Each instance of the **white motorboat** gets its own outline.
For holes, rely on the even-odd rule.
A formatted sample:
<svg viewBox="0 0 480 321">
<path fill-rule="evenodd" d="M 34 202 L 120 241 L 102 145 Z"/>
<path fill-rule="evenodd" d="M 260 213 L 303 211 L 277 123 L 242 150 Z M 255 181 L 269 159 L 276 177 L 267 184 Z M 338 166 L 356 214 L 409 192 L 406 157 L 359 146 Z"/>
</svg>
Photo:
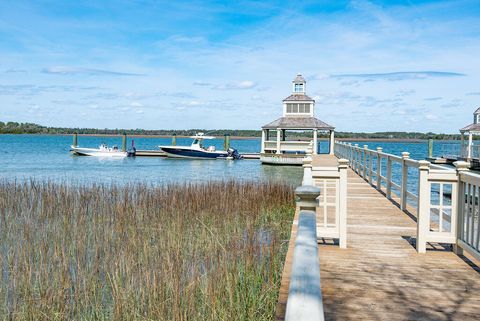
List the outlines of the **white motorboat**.
<svg viewBox="0 0 480 321">
<path fill-rule="evenodd" d="M 76 146 L 71 145 L 71 152 L 76 155 L 83 156 L 109 157 L 114 157 L 121 158 L 126 157 L 130 154 L 121 150 L 119 150 L 117 146 L 114 146 L 110 148 L 106 145 L 105 144 L 101 144 L 98 149 L 92 148 L 84 148 Z"/>
<path fill-rule="evenodd" d="M 241 159 L 242 157 L 237 150 L 230 148 L 226 151 L 220 150 L 216 150 L 215 146 L 210 146 L 206 149 L 202 144 L 203 140 L 216 138 L 212 136 L 205 136 L 204 133 L 199 133 L 194 136 L 190 136 L 193 140 L 191 146 L 179 146 L 175 145 L 171 146 L 159 146 L 160 149 L 165 153 L 167 157 L 177 158 L 210 159 Z"/>
</svg>

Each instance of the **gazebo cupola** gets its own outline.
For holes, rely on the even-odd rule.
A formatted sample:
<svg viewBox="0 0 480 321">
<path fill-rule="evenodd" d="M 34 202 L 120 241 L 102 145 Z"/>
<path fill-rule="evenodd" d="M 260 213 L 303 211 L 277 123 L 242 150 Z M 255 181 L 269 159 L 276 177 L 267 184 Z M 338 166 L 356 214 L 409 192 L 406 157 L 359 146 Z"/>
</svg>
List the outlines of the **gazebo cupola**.
<svg viewBox="0 0 480 321">
<path fill-rule="evenodd" d="M 288 97 L 283 100 L 283 113 L 282 117 L 262 127 L 262 132 L 261 159 L 262 163 L 289 164 L 301 164 L 303 158 L 307 151 L 311 146 L 313 154 L 318 154 L 318 131 L 328 132 L 330 137 L 330 144 L 329 153 L 333 155 L 334 135 L 334 127 L 314 117 L 315 113 L 315 101 L 306 94 L 306 80 L 298 73 L 292 82 L 292 92 Z M 298 138 L 298 133 L 292 137 L 293 139 L 287 140 L 286 130 L 300 132 L 302 133 L 312 131 L 313 140 L 302 140 Z M 271 135 L 271 131 L 276 131 L 276 137 Z"/>
<path fill-rule="evenodd" d="M 292 94 L 283 100 L 283 117 L 292 117 L 305 116 L 314 117 L 314 108 L 315 102 L 313 99 L 306 95 L 306 82 L 301 74 L 297 74 L 296 78 L 292 82 L 293 86 L 293 90 Z"/>
<path fill-rule="evenodd" d="M 474 112 L 474 119 L 473 124 L 479 124 L 480 122 L 480 108 L 476 108 L 478 109 Z"/>
</svg>

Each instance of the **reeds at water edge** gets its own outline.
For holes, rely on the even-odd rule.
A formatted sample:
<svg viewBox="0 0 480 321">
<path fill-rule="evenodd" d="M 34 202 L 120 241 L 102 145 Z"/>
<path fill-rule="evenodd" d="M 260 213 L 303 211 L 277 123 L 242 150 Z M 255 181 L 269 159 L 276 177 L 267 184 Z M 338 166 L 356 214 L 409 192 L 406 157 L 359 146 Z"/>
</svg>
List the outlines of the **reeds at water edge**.
<svg viewBox="0 0 480 321">
<path fill-rule="evenodd" d="M 21 183 L 3 181 L 0 185 L 0 319 L 11 320 L 273 320 L 275 307 L 294 209 L 293 187 L 281 183 L 267 182 L 213 182 L 198 184 L 184 184 L 155 187 L 143 185 L 126 186 L 104 185 L 85 186 L 31 181 Z"/>
</svg>

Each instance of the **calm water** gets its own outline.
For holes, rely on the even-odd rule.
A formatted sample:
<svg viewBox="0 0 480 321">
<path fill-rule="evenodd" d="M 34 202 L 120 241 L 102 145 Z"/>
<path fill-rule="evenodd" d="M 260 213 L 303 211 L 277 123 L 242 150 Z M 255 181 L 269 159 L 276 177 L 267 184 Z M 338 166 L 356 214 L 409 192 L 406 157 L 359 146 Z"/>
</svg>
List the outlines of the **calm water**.
<svg viewBox="0 0 480 321">
<path fill-rule="evenodd" d="M 227 161 L 223 160 L 193 160 L 169 159 L 154 157 L 143 157 L 116 159 L 72 156 L 69 151 L 72 140 L 71 136 L 11 135 L 0 135 L 0 178 L 21 180 L 32 178 L 39 180 L 47 180 L 80 183 L 118 183 L 122 184 L 140 182 L 155 185 L 176 182 L 188 182 L 229 179 L 244 180 L 281 180 L 300 185 L 302 173 L 302 168 L 293 166 L 282 167 L 274 166 L 262 166 L 258 160 Z M 78 141 L 79 145 L 85 147 L 98 147 L 102 142 L 110 146 L 116 145 L 121 146 L 122 141 L 121 137 L 90 137 L 79 136 Z M 134 138 L 136 149 L 158 149 L 157 145 L 171 145 L 171 138 Z M 232 140 L 231 145 L 243 152 L 258 152 L 260 148 L 260 143 L 259 139 L 246 140 Z M 210 140 L 208 144 L 223 149 L 223 139 Z M 177 138 L 177 145 L 187 145 L 191 144 L 191 139 Z"/>
<path fill-rule="evenodd" d="M 39 180 L 47 180 L 67 182 L 92 183 L 128 183 L 141 182 L 149 184 L 162 184 L 176 182 L 184 182 L 231 179 L 242 180 L 278 180 L 290 182 L 294 184 L 300 184 L 302 176 L 302 167 L 261 165 L 258 160 L 227 161 L 223 160 L 186 160 L 143 157 L 119 159 L 102 159 L 94 157 L 84 157 L 72 156 L 69 152 L 69 147 L 72 142 L 72 136 L 10 135 L 0 135 L 0 178 L 22 180 L 32 178 Z M 369 142 L 369 148 L 383 147 L 385 152 L 400 155 L 402 151 L 409 151 L 413 159 L 424 159 L 427 155 L 427 143 Z M 86 147 L 96 147 L 102 143 L 110 145 L 121 145 L 121 137 L 83 137 L 79 138 L 79 145 Z M 157 145 L 171 145 L 171 138 L 134 138 L 137 149 L 157 149 Z M 242 152 L 258 152 L 260 148 L 260 139 L 236 140 L 232 139 L 231 146 Z M 442 146 L 450 142 L 437 142 L 434 146 L 434 154 L 438 155 L 442 153 Z M 223 139 L 218 139 L 208 142 L 218 148 L 223 149 Z M 177 145 L 189 145 L 192 140 L 178 138 Z M 321 142 L 320 151 L 328 151 L 328 142 Z M 394 177 L 399 177 L 396 172 L 394 168 Z M 360 147 L 367 143 L 360 142 Z"/>
</svg>

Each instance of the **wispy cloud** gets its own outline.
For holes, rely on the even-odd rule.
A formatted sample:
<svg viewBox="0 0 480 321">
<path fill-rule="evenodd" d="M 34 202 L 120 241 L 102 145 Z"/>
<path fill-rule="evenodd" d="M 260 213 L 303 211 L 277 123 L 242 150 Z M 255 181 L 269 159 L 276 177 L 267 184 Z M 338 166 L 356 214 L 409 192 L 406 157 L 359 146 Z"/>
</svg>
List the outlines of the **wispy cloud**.
<svg viewBox="0 0 480 321">
<path fill-rule="evenodd" d="M 255 88 L 258 85 L 254 82 L 249 80 L 243 80 L 245 81 L 226 83 L 228 84 L 214 86 L 212 89 L 223 90 L 243 90 Z"/>
<path fill-rule="evenodd" d="M 26 73 L 27 71 L 27 70 L 19 68 L 10 68 L 4 71 L 6 73 Z"/>
<path fill-rule="evenodd" d="M 86 75 L 99 76 L 103 75 L 122 76 L 142 76 L 145 74 L 135 73 L 131 73 L 115 71 L 98 69 L 86 68 L 80 67 L 58 66 L 54 66 L 50 67 L 42 68 L 42 72 L 47 74 L 68 75 Z"/>
<path fill-rule="evenodd" d="M 193 84 L 195 86 L 211 86 L 211 84 L 207 82 L 201 81 L 194 81 Z"/>
<path fill-rule="evenodd" d="M 404 71 L 400 72 L 376 73 L 343 74 L 331 75 L 330 77 L 335 79 L 339 79 L 356 78 L 368 81 L 380 80 L 395 81 L 406 80 L 419 79 L 436 78 L 457 77 L 461 77 L 466 76 L 466 74 L 454 72 L 438 71 Z"/>
</svg>

